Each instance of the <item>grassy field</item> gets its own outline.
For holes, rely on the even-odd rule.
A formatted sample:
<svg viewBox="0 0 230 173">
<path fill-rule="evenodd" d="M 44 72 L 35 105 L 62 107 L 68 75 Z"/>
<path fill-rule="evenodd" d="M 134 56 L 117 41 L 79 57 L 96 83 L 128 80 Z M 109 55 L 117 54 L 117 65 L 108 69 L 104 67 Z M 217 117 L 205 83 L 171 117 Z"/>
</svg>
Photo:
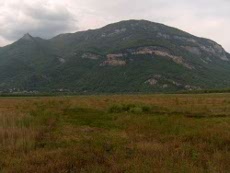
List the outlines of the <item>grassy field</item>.
<svg viewBox="0 0 230 173">
<path fill-rule="evenodd" d="M 202 95 L 163 95 L 89 96 L 61 97 L 13 98 L 0 98 L 0 173 L 71 173 L 80 172 L 84 173 L 88 172 L 131 173 L 148 173 L 152 172 L 161 173 L 204 173 L 230 173 L 230 94 L 204 94 Z"/>
</svg>

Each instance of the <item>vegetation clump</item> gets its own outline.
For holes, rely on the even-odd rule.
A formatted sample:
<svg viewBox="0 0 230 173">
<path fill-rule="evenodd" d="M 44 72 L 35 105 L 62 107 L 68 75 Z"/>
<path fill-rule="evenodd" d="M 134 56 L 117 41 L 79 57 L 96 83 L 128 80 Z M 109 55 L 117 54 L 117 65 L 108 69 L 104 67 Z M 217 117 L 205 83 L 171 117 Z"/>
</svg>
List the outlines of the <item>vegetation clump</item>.
<svg viewBox="0 0 230 173">
<path fill-rule="evenodd" d="M 116 104 L 109 107 L 109 108 L 108 112 L 111 113 L 125 113 L 123 112 L 130 113 L 138 114 L 145 113 L 151 113 L 153 111 L 153 107 L 147 105 L 143 105 L 129 104 Z"/>
</svg>

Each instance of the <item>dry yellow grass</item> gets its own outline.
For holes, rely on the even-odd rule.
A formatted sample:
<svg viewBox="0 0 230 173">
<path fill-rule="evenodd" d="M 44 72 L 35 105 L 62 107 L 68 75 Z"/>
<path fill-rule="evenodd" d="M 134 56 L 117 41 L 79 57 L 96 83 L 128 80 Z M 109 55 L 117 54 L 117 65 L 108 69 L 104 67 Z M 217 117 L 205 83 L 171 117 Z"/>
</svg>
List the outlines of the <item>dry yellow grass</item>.
<svg viewBox="0 0 230 173">
<path fill-rule="evenodd" d="M 21 113 L 11 112 L 3 111 L 5 112 L 0 112 L 0 146 L 1 150 L 4 150 L 8 152 L 13 152 L 16 150 L 21 150 L 25 152 L 30 149 L 34 147 L 34 140 L 36 133 L 35 129 L 27 124 L 29 120 L 29 116 L 25 114 Z"/>
<path fill-rule="evenodd" d="M 230 172 L 230 94 L 206 94 L 202 95 L 128 95 L 57 97 L 17 98 L 0 98 L 0 172 L 46 173 L 55 172 L 112 172 L 116 173 L 125 172 L 157 172 L 195 172 L 226 173 Z M 120 111 L 114 112 L 109 111 L 111 107 Z"/>
</svg>

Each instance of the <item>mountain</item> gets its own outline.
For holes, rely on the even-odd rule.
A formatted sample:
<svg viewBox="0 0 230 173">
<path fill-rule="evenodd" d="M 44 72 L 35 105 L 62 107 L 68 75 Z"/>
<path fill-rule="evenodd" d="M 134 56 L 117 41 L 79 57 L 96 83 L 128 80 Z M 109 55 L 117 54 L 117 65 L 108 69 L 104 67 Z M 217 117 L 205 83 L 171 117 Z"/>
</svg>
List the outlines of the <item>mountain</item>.
<svg viewBox="0 0 230 173">
<path fill-rule="evenodd" d="M 197 37 L 178 29 L 144 20 L 130 20 L 111 24 L 99 29 L 59 35 L 51 39 L 46 40 L 26 34 L 20 39 L 14 43 L 5 47 L 0 48 L 0 91 L 64 91 L 92 93 L 139 92 L 162 92 L 184 90 L 215 89 L 226 88 L 230 86 L 230 55 L 222 47 L 222 46 L 211 40 Z"/>
</svg>

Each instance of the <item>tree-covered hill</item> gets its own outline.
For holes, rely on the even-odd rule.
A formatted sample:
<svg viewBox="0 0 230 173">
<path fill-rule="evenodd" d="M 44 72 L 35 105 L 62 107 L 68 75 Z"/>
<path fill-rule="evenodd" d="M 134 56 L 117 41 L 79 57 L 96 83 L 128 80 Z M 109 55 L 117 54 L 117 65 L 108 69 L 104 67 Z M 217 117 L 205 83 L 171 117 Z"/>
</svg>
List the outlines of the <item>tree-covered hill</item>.
<svg viewBox="0 0 230 173">
<path fill-rule="evenodd" d="M 109 25 L 99 29 L 59 35 L 49 40 L 33 37 L 29 34 L 25 34 L 21 39 L 10 45 L 0 48 L 0 90 L 9 92 L 36 91 L 65 91 L 90 93 L 141 92 L 163 92 L 183 90 L 217 89 L 230 87 L 230 55 L 218 44 L 214 41 L 194 36 L 178 29 L 144 20 L 128 20 Z"/>
</svg>

